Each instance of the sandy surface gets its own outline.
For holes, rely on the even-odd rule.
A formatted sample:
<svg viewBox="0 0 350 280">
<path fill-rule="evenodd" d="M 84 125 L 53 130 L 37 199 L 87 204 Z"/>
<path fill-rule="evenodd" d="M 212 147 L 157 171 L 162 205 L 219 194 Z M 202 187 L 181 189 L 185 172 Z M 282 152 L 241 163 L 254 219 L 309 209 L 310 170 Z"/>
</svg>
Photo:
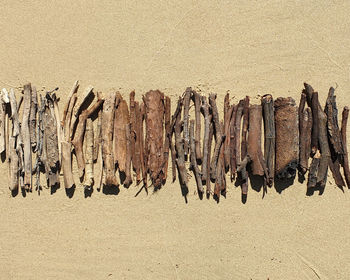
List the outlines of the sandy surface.
<svg viewBox="0 0 350 280">
<path fill-rule="evenodd" d="M 337 1 L 249 1 L 220 1 L 220 5 L 212 1 L 66 1 L 2 1 L 0 12 L 1 46 L 0 51 L 0 86 L 17 87 L 29 81 L 41 88 L 51 89 L 60 86 L 59 95 L 63 101 L 75 79 L 80 79 L 83 88 L 89 84 L 102 91 L 120 89 L 124 95 L 135 88 L 138 98 L 149 89 L 158 88 L 175 99 L 188 86 L 199 88 L 203 94 L 217 92 L 221 106 L 227 90 L 237 100 L 248 94 L 252 97 L 271 92 L 275 97 L 288 95 L 298 99 L 304 81 L 310 82 L 319 93 L 322 104 L 330 86 L 338 86 L 336 91 L 339 108 L 349 104 L 350 80 L 350 33 L 349 22 L 350 4 Z M 12 198 L 8 190 L 6 167 L 1 165 L 0 214 L 0 279 L 268 279 L 348 279 L 350 272 L 349 191 L 341 192 L 330 179 L 323 195 L 306 196 L 306 185 L 296 183 L 279 194 L 273 187 L 262 200 L 262 193 L 249 189 L 247 204 L 241 204 L 240 190 L 229 183 L 227 197 L 218 204 L 213 199 L 200 201 L 194 193 L 195 187 L 192 180 L 187 205 L 182 197 L 178 184 L 168 184 L 156 194 L 134 196 L 139 188 L 121 189 L 119 195 L 105 195 L 95 191 L 90 198 L 85 198 L 80 187 L 70 200 L 62 187 L 52 196 L 47 190 L 39 197 L 36 193 Z"/>
</svg>

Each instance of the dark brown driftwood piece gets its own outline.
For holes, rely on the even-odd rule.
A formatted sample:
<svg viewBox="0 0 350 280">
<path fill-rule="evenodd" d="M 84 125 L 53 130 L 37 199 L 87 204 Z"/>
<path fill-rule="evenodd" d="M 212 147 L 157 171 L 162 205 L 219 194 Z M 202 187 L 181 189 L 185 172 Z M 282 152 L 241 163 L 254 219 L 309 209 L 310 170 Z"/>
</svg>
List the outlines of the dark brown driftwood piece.
<svg viewBox="0 0 350 280">
<path fill-rule="evenodd" d="M 280 179 L 284 179 L 294 177 L 296 173 L 296 169 L 298 164 L 299 152 L 299 138 L 298 115 L 298 110 L 294 100 L 292 97 L 284 98 L 280 97 L 275 100 L 275 119 L 276 141 L 276 146 L 275 175 Z"/>
<path fill-rule="evenodd" d="M 349 108 L 346 106 L 345 106 L 342 113 L 341 133 L 342 141 L 344 152 L 344 158 L 342 164 L 344 172 L 344 175 L 348 188 L 350 188 L 350 175 L 349 164 L 347 146 L 347 135 L 346 137 L 347 129 L 347 124 L 349 112 Z"/>
<path fill-rule="evenodd" d="M 184 92 L 183 103 L 183 109 L 184 107 L 183 114 L 183 132 L 184 144 L 184 148 L 185 160 L 187 160 L 187 157 L 189 153 L 189 147 L 190 143 L 189 142 L 189 115 L 190 103 L 191 99 L 192 91 L 191 87 L 187 87 L 185 93 Z"/>
<path fill-rule="evenodd" d="M 202 180 L 203 184 L 206 184 L 209 179 L 210 182 L 210 178 L 207 177 L 210 172 L 208 172 L 209 168 L 210 168 L 210 164 L 208 165 L 210 161 L 209 139 L 210 129 L 210 122 L 211 124 L 210 116 L 209 107 L 206 96 L 202 96 L 202 111 L 204 118 L 204 128 L 203 149 L 203 157 L 201 171 Z"/>
<path fill-rule="evenodd" d="M 197 186 L 197 190 L 201 195 L 204 191 L 203 187 L 202 182 L 200 171 L 197 164 L 195 139 L 194 126 L 194 120 L 191 120 L 190 123 L 190 155 L 191 169 L 194 174 Z"/>
</svg>

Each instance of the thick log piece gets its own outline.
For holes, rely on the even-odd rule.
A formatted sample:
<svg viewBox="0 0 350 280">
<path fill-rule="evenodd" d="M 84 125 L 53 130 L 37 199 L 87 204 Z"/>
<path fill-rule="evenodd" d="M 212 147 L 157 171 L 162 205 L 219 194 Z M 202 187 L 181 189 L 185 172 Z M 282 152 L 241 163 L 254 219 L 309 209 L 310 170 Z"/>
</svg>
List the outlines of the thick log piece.
<svg viewBox="0 0 350 280">
<path fill-rule="evenodd" d="M 115 110 L 114 125 L 114 133 L 113 137 L 114 149 L 114 160 L 115 164 L 119 170 L 119 172 L 125 175 L 126 171 L 127 151 L 126 152 L 127 144 L 127 140 L 126 125 L 130 123 L 130 119 L 128 107 L 127 103 L 122 97 L 118 91 L 116 98 L 118 100 L 119 98 L 120 102 Z"/>
<path fill-rule="evenodd" d="M 344 156 L 342 164 L 344 175 L 348 188 L 350 188 L 350 173 L 348 156 L 347 145 L 347 134 L 346 136 L 347 130 L 347 124 L 349 112 L 349 108 L 346 106 L 345 106 L 342 113 L 341 133 L 343 148 L 344 152 Z"/>
<path fill-rule="evenodd" d="M 210 172 L 208 172 L 209 168 L 208 162 L 210 162 L 209 138 L 211 120 L 210 119 L 209 105 L 208 104 L 206 96 L 202 96 L 202 106 L 201 106 L 203 117 L 204 115 L 204 128 L 203 149 L 203 157 L 201 169 L 202 183 L 205 184 L 209 179 L 209 181 L 211 180 L 207 177 Z"/>
<path fill-rule="evenodd" d="M 280 98 L 275 99 L 275 121 L 276 143 L 276 149 L 275 172 L 276 177 L 280 179 L 291 178 L 295 176 L 298 163 L 299 153 L 299 138 L 298 115 L 298 110 L 296 105 L 294 99 L 290 97 L 286 98 Z"/>
<path fill-rule="evenodd" d="M 191 87 L 187 87 L 185 93 L 184 92 L 183 103 L 183 109 L 184 107 L 183 114 L 183 130 L 184 148 L 185 160 L 187 160 L 187 156 L 189 155 L 189 147 L 190 143 L 189 136 L 189 115 L 190 103 L 192 94 L 192 90 Z"/>
<path fill-rule="evenodd" d="M 151 179 L 153 186 L 158 190 L 164 182 L 165 176 L 164 171 L 162 167 L 164 162 L 163 146 L 164 136 L 164 121 L 165 109 L 164 94 L 158 90 L 147 92 L 144 97 L 144 101 L 146 113 L 146 138 L 145 145 L 146 143 L 147 165 L 147 169 Z"/>
<path fill-rule="evenodd" d="M 261 149 L 261 135 L 262 113 L 262 109 L 261 105 L 251 105 L 249 109 L 249 119 L 248 142 L 248 153 L 251 159 L 251 164 L 252 174 L 262 176 L 264 175 L 264 170 L 258 155 L 262 154 Z"/>
<path fill-rule="evenodd" d="M 29 122 L 30 118 L 31 100 L 32 96 L 31 83 L 24 85 L 24 89 L 23 91 L 24 95 L 23 114 L 21 127 L 23 140 L 24 163 L 24 184 L 27 191 L 31 190 L 32 184 L 32 165 L 31 142 L 30 129 Z"/>
<path fill-rule="evenodd" d="M 274 168 L 275 160 L 275 133 L 274 110 L 274 103 L 272 95 L 268 94 L 262 97 L 263 118 L 264 124 L 264 157 L 266 162 L 266 166 L 268 170 L 268 180 L 271 185 L 273 182 L 275 170 Z"/>
<path fill-rule="evenodd" d="M 117 179 L 115 175 L 115 170 L 113 154 L 113 134 L 114 118 L 115 114 L 114 114 L 116 99 L 115 93 L 110 93 L 106 98 L 103 105 L 102 122 L 102 138 L 103 136 L 102 145 L 102 152 L 103 164 L 104 168 L 105 180 L 104 184 L 108 186 L 112 185 L 117 186 L 119 185 Z"/>
<path fill-rule="evenodd" d="M 36 151 L 36 144 L 37 146 L 36 139 L 36 134 L 37 126 L 36 128 L 37 114 L 38 106 L 37 91 L 35 86 L 32 86 L 31 97 L 30 120 L 29 118 L 30 139 L 31 145 L 33 151 Z"/>
<path fill-rule="evenodd" d="M 93 187 L 94 183 L 93 154 L 94 137 L 93 124 L 92 120 L 89 117 L 86 121 L 86 125 L 84 141 L 84 145 L 85 169 L 85 175 L 83 184 L 84 188 L 89 190 Z"/>
<path fill-rule="evenodd" d="M 223 135 L 220 124 L 219 115 L 216 103 L 216 94 L 210 94 L 209 97 L 209 101 L 212 111 L 213 122 L 215 131 L 215 145 L 212 160 L 211 158 L 210 173 L 210 178 L 214 181 L 216 178 L 216 174 L 217 164 L 219 157 L 221 147 L 225 139 L 225 135 Z"/>
<path fill-rule="evenodd" d="M 196 159 L 200 164 L 202 161 L 201 140 L 201 107 L 202 99 L 200 94 L 193 90 L 192 93 L 192 97 L 195 107 L 195 137 L 196 155 Z"/>
<path fill-rule="evenodd" d="M 194 124 L 195 124 L 194 120 L 191 120 L 190 123 L 190 157 L 191 167 L 190 167 L 195 177 L 196 182 L 197 186 L 197 189 L 200 195 L 203 194 L 204 190 L 202 183 L 202 181 L 200 171 L 197 164 L 196 150 L 196 146 L 194 128 Z"/>
</svg>

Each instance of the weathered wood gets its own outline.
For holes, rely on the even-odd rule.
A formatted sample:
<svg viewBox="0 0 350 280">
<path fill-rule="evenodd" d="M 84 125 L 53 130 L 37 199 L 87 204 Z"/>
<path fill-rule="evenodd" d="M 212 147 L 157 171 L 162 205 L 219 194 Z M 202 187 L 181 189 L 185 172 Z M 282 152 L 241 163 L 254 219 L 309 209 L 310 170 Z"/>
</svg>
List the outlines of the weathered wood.
<svg viewBox="0 0 350 280">
<path fill-rule="evenodd" d="M 36 151 L 36 144 L 37 146 L 36 139 L 36 133 L 37 127 L 36 129 L 37 114 L 38 104 L 37 95 L 37 91 L 35 86 L 32 86 L 31 97 L 31 102 L 30 115 L 29 122 L 30 138 L 31 146 L 33 151 Z"/>
<path fill-rule="evenodd" d="M 201 194 L 204 192 L 204 188 L 203 188 L 201 176 L 200 171 L 197 164 L 196 149 L 196 145 L 194 127 L 195 123 L 194 120 L 191 120 L 190 123 L 190 160 L 191 164 L 190 168 L 192 171 L 195 177 L 198 192 Z"/>
<path fill-rule="evenodd" d="M 208 172 L 209 168 L 208 162 L 210 162 L 209 138 L 210 128 L 210 127 L 209 107 L 206 96 L 202 96 L 202 107 L 201 105 L 203 115 L 204 117 L 204 128 L 203 149 L 203 157 L 201 169 L 202 183 L 206 184 L 207 180 L 211 180 L 207 177 L 210 172 Z"/>
<path fill-rule="evenodd" d="M 102 126 L 102 111 L 101 109 L 98 113 L 97 128 L 97 135 L 96 140 L 98 145 L 96 146 L 98 147 L 96 153 L 94 156 L 94 158 L 96 154 L 96 160 L 94 160 L 96 163 L 94 167 L 94 171 L 95 185 L 97 190 L 100 191 L 102 186 L 103 178 L 103 169 L 102 150 L 102 132 L 101 134 Z"/>
<path fill-rule="evenodd" d="M 314 156 L 310 165 L 309 171 L 308 178 L 307 188 L 313 188 L 317 186 L 317 176 L 320 162 L 320 158 L 321 156 L 319 150 L 317 150 Z"/>
<path fill-rule="evenodd" d="M 344 175 L 348 188 L 350 188 L 350 173 L 348 156 L 347 145 L 347 124 L 349 112 L 349 108 L 346 106 L 345 106 L 342 113 L 341 131 L 342 145 L 343 143 L 344 156 L 342 164 Z"/>
<path fill-rule="evenodd" d="M 23 140 L 24 163 L 24 184 L 26 190 L 31 190 L 32 184 L 32 163 L 31 144 L 31 140 L 29 122 L 30 118 L 31 100 L 32 93 L 31 92 L 31 84 L 24 84 L 24 96 L 23 115 L 22 120 L 21 129 Z"/>
<path fill-rule="evenodd" d="M 248 153 L 251 159 L 251 164 L 252 174 L 262 176 L 264 175 L 264 171 L 263 167 L 259 158 L 259 151 L 262 155 L 261 148 L 261 135 L 262 113 L 262 109 L 261 105 L 250 105 L 249 112 L 249 119 L 248 142 Z"/>
<path fill-rule="evenodd" d="M 202 161 L 201 141 L 201 101 L 202 103 L 201 95 L 197 93 L 197 92 L 193 90 L 192 92 L 192 96 L 195 107 L 195 138 L 196 154 L 196 158 L 199 163 L 203 162 Z"/>
<path fill-rule="evenodd" d="M 126 153 L 125 172 L 125 176 L 124 185 L 127 187 L 131 185 L 132 184 L 131 169 L 131 123 L 129 123 L 125 125 L 126 141 Z"/>
<path fill-rule="evenodd" d="M 36 151 L 36 160 L 34 168 L 35 176 L 36 174 L 35 184 L 36 188 L 35 189 L 39 194 L 42 188 L 40 184 L 40 173 L 41 168 L 45 168 L 44 163 L 43 157 L 44 135 L 44 131 L 43 116 L 45 111 L 46 103 L 44 98 L 40 94 L 40 106 L 38 106 L 38 120 L 36 124 L 36 144 L 37 142 Z"/>
<path fill-rule="evenodd" d="M 241 186 L 241 191 L 243 195 L 247 195 L 248 191 L 248 178 L 247 165 L 250 164 L 251 160 L 251 159 L 249 154 L 247 150 L 247 154 L 245 158 L 241 161 L 240 162 L 237 168 L 237 171 Z"/>
<path fill-rule="evenodd" d="M 312 118 L 312 113 L 310 108 L 306 108 L 301 113 L 299 109 L 299 165 L 299 169 L 301 174 L 303 175 L 307 172 L 308 168 L 308 159 L 310 155 L 311 143 Z"/>
<path fill-rule="evenodd" d="M 126 125 L 130 123 L 130 118 L 129 113 L 128 106 L 126 102 L 122 97 L 118 91 L 115 99 L 120 100 L 119 104 L 115 110 L 114 125 L 113 146 L 114 144 L 114 164 L 118 167 L 119 171 L 125 175 L 126 167 L 127 154 L 126 152 L 127 140 Z"/>
<path fill-rule="evenodd" d="M 276 99 L 274 104 L 275 108 L 275 122 L 276 144 L 275 174 L 277 178 L 281 179 L 290 178 L 294 177 L 296 173 L 296 169 L 298 164 L 299 152 L 299 138 L 298 115 L 298 110 L 294 100 L 292 97 L 284 98 L 280 97 Z"/>
<path fill-rule="evenodd" d="M 246 157 L 247 153 L 247 137 L 249 122 L 249 112 L 250 100 L 249 96 L 246 96 L 244 100 L 243 115 L 242 131 L 241 150 L 241 160 L 242 160 Z"/>
<path fill-rule="evenodd" d="M 268 180 L 271 185 L 273 182 L 275 170 L 274 168 L 275 160 L 275 133 L 274 110 L 274 103 L 272 95 L 268 94 L 262 97 L 263 120 L 264 122 L 264 157 L 266 162 L 266 166 L 268 170 L 268 176 L 269 176 Z"/>
<path fill-rule="evenodd" d="M 225 141 L 223 147 L 225 172 L 227 169 L 227 171 L 230 170 L 231 159 L 230 146 L 231 137 L 230 132 L 230 125 L 232 117 L 234 110 L 234 105 L 232 105 L 228 110 L 225 115 L 224 126 Z"/>
<path fill-rule="evenodd" d="M 187 160 L 187 156 L 189 155 L 189 144 L 190 146 L 189 139 L 189 113 L 190 103 L 192 92 L 192 91 L 191 87 L 187 87 L 185 93 L 184 92 L 183 102 L 183 106 L 184 110 L 183 111 L 183 130 L 184 148 L 185 160 Z"/>
<path fill-rule="evenodd" d="M 11 135 L 9 137 L 9 159 L 10 167 L 9 165 L 10 171 L 10 182 L 9 187 L 11 191 L 15 191 L 18 189 L 19 185 L 19 158 L 15 147 L 16 137 L 15 137 Z"/>
<path fill-rule="evenodd" d="M 147 92 L 143 99 L 145 104 L 146 116 L 145 123 L 146 121 L 146 141 L 147 167 L 148 172 L 153 185 L 156 189 L 160 188 L 164 181 L 165 175 L 163 172 L 162 165 L 164 161 L 164 156 L 161 152 L 163 147 L 164 135 L 164 119 L 165 109 L 164 98 L 164 94 L 158 90 L 152 91 Z"/>
<path fill-rule="evenodd" d="M 139 124 L 138 126 L 139 136 L 140 134 L 139 141 L 140 139 L 139 145 L 140 149 L 140 153 L 141 171 L 142 175 L 143 187 L 145 188 L 146 192 L 148 192 L 147 187 L 147 157 L 145 154 L 145 144 L 144 129 L 144 125 L 146 116 L 145 109 L 145 105 L 143 101 L 140 106 L 139 114 L 138 115 L 138 119 L 137 123 Z"/>
<path fill-rule="evenodd" d="M 87 118 L 86 123 L 85 135 L 84 140 L 84 147 L 85 169 L 85 173 L 84 180 L 83 184 L 84 188 L 90 190 L 94 184 L 94 175 L 93 154 L 94 136 L 93 123 L 91 119 L 92 118 Z"/>
<path fill-rule="evenodd" d="M 17 137 L 16 142 L 16 146 L 19 146 L 23 144 L 22 136 L 19 123 L 18 110 L 15 94 L 13 89 L 11 87 L 9 94 L 10 103 L 11 107 L 11 119 L 13 123 L 13 125 L 12 136 Z"/>
<path fill-rule="evenodd" d="M 135 99 L 135 91 L 132 91 L 129 96 L 130 102 L 129 100 L 130 112 L 131 132 L 130 139 L 131 159 L 134 172 L 135 171 L 136 175 L 136 179 L 137 183 L 140 182 L 141 178 L 141 174 L 140 153 L 140 137 L 138 129 L 138 121 L 140 112 L 139 111 L 139 104 Z"/>
<path fill-rule="evenodd" d="M 0 101 L 0 154 L 4 152 L 6 152 L 6 131 L 5 129 L 6 125 L 5 121 L 6 113 L 6 105 L 2 99 Z"/>
<path fill-rule="evenodd" d="M 167 178 L 168 169 L 169 153 L 171 138 L 171 120 L 170 122 L 171 116 L 171 101 L 170 99 L 167 95 L 165 98 L 165 113 L 164 118 L 165 134 L 165 138 L 163 148 L 163 162 L 162 167 L 164 176 L 164 180 L 164 184 Z"/>
<path fill-rule="evenodd" d="M 68 102 L 65 105 L 64 109 L 63 114 L 61 125 L 63 127 L 70 128 L 71 116 L 72 112 L 72 108 L 74 107 L 76 100 L 76 96 L 79 86 L 79 80 L 75 81 L 69 94 L 67 100 L 68 98 Z M 69 124 L 68 125 L 66 121 L 66 120 L 68 116 L 69 122 L 68 120 Z M 67 134 L 69 135 L 68 131 L 65 131 L 66 136 Z M 75 94 L 75 99 L 74 97 Z"/>
<path fill-rule="evenodd" d="M 231 182 L 235 179 L 237 166 L 236 163 L 236 141 L 235 136 L 236 138 L 235 125 L 236 117 L 237 113 L 238 105 L 232 105 L 233 109 L 232 114 L 229 125 L 230 136 L 229 134 L 230 140 L 229 144 L 230 162 L 230 176 Z"/>
<path fill-rule="evenodd" d="M 311 147 L 311 155 L 314 155 L 319 148 L 319 142 L 318 144 L 319 138 L 319 112 L 318 114 L 319 107 L 318 94 L 317 92 L 313 92 L 312 95 L 311 103 L 311 107 L 313 119 L 312 126 Z"/>
<path fill-rule="evenodd" d="M 220 148 L 219 156 L 217 164 L 216 175 L 215 183 L 214 194 L 216 197 L 216 199 L 219 199 L 221 193 L 225 193 L 226 191 L 225 169 L 224 152 L 224 147 L 222 144 Z M 220 122 L 220 128 L 223 132 L 224 129 L 224 125 L 223 122 Z M 227 114 L 229 114 L 228 111 Z"/>
<path fill-rule="evenodd" d="M 208 141 L 208 154 L 207 171 L 206 190 L 207 196 L 209 196 L 211 192 L 211 186 L 210 173 L 210 169 L 212 157 L 211 155 L 212 153 L 212 145 L 214 134 L 214 125 L 212 121 L 212 115 L 211 113 L 210 118 L 209 134 Z"/>
<path fill-rule="evenodd" d="M 102 135 L 103 139 L 102 144 L 102 152 L 103 164 L 104 168 L 105 180 L 104 185 L 112 185 L 119 186 L 117 179 L 115 175 L 115 169 L 113 155 L 113 137 L 114 113 L 115 107 L 116 97 L 115 93 L 110 93 L 106 98 L 103 105 L 102 122 Z"/>
<path fill-rule="evenodd" d="M 240 145 L 241 139 L 241 124 L 242 116 L 244 108 L 245 100 L 240 100 L 237 106 L 236 117 L 235 115 L 234 132 L 235 134 L 234 139 L 235 141 L 234 154 L 232 157 L 232 161 L 235 161 L 235 165 L 237 169 L 241 160 L 241 149 Z M 235 175 L 231 175 L 231 179 L 232 181 Z M 232 170 L 231 172 L 233 174 L 234 174 Z"/>
</svg>

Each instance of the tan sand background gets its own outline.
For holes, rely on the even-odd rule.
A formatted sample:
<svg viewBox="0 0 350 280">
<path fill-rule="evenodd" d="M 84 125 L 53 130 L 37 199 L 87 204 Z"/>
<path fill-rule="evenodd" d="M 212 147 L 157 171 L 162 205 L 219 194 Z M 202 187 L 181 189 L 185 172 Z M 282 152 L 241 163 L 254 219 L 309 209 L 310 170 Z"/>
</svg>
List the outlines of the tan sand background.
<svg viewBox="0 0 350 280">
<path fill-rule="evenodd" d="M 0 87 L 18 87 L 29 81 L 41 88 L 51 89 L 60 86 L 61 109 L 74 80 L 79 79 L 83 88 L 89 84 L 105 92 L 118 88 L 126 97 L 132 88 L 136 90 L 138 98 L 149 89 L 160 89 L 175 100 L 188 85 L 200 89 L 202 93 L 217 92 L 220 106 L 227 90 L 236 101 L 246 95 L 255 96 L 268 93 L 278 96 L 292 96 L 298 100 L 304 81 L 309 82 L 318 91 L 323 105 L 330 86 L 338 86 L 336 91 L 339 108 L 349 104 L 350 82 L 350 1 L 173 1 L 2 1 L 0 12 L 1 45 L 0 50 Z M 105 195 L 95 191 L 90 198 L 85 199 L 81 188 L 77 189 L 72 199 L 67 198 L 63 186 L 52 196 L 46 189 L 40 197 L 34 191 L 25 198 L 19 195 L 13 199 L 8 191 L 6 165 L 1 166 L 0 210 L 0 279 L 268 279 L 350 279 L 350 196 L 347 188 L 343 194 L 330 179 L 323 195 L 306 196 L 306 185 L 296 183 L 279 194 L 273 187 L 262 200 L 262 193 L 249 189 L 247 204 L 241 204 L 240 190 L 229 183 L 227 197 L 218 204 L 212 199 L 200 201 L 195 194 L 195 186 L 192 181 L 187 205 L 182 197 L 178 183 L 168 184 L 158 193 L 133 197 L 138 189 L 134 185 L 127 189 L 122 188 L 119 195 Z"/>
</svg>

